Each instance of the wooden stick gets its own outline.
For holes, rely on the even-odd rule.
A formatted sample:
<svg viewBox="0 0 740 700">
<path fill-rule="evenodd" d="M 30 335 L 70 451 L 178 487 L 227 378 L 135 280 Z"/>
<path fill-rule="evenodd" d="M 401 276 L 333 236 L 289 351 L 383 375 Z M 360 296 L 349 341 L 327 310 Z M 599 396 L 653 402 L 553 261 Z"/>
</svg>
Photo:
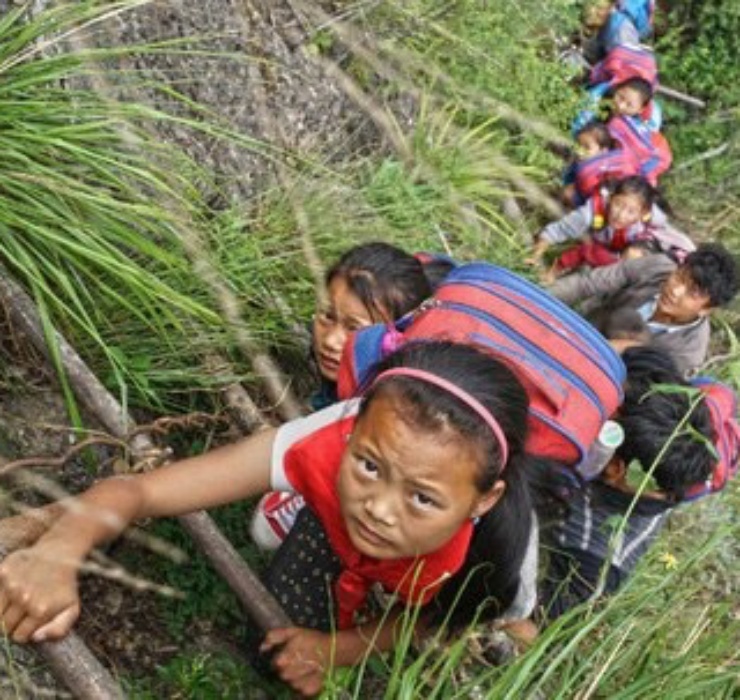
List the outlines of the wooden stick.
<svg viewBox="0 0 740 700">
<path fill-rule="evenodd" d="M 704 152 L 685 161 L 674 167 L 674 172 L 683 170 L 693 166 L 698 163 L 706 161 L 719 156 L 729 149 L 730 145 L 728 141 L 719 146 Z"/>
<path fill-rule="evenodd" d="M 217 571 L 231 588 L 249 615 L 264 632 L 275 628 L 292 626 L 292 622 L 275 599 L 241 557 L 236 553 L 231 544 L 220 531 L 212 519 L 204 511 L 179 517 L 179 522 L 188 532 Z"/>
<path fill-rule="evenodd" d="M 79 398 L 99 420 L 110 433 L 120 438 L 125 437 L 133 426 L 129 418 L 122 412 L 118 403 L 91 372 L 77 353 L 60 334 L 55 333 L 62 364 L 70 382 Z M 41 321 L 34 303 L 22 288 L 13 281 L 6 268 L 0 264 L 0 299 L 8 310 L 15 324 L 41 353 L 53 364 Z"/>
<path fill-rule="evenodd" d="M 36 645 L 55 676 L 64 682 L 77 700 L 121 700 L 126 697 L 121 687 L 100 663 L 76 633 L 71 632 L 64 639 L 52 642 L 43 642 Z"/>
<path fill-rule="evenodd" d="M 655 93 L 660 94 L 664 96 L 690 105 L 701 109 L 705 109 L 707 105 L 707 102 L 682 92 L 660 84 L 655 89 Z"/>
<path fill-rule="evenodd" d="M 180 516 L 179 521 L 192 536 L 230 586 L 246 610 L 265 631 L 275 627 L 290 625 L 289 620 L 275 599 L 251 572 L 243 560 L 206 513 L 201 512 Z M 63 367 L 68 373 L 69 382 L 79 401 L 92 413 L 117 437 L 125 439 L 134 427 L 134 423 L 115 399 L 107 391 L 79 356 L 60 334 L 56 333 Z M 42 353 L 50 358 L 41 322 L 31 299 L 8 275 L 6 270 L 0 267 L 0 299 L 5 305 L 12 319 Z M 133 447 L 135 451 L 151 452 L 156 448 L 149 435 L 137 434 Z M 46 513 L 49 525 L 53 519 L 54 511 Z M 38 526 L 45 521 L 37 519 L 34 526 L 36 535 Z"/>
</svg>

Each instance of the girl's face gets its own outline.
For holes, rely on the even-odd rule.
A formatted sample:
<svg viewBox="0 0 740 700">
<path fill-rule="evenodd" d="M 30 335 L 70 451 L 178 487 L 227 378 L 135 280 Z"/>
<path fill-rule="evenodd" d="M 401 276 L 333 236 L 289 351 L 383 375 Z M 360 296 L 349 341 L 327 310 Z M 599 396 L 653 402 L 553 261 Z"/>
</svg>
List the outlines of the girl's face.
<svg viewBox="0 0 740 700">
<path fill-rule="evenodd" d="M 351 332 L 370 325 L 377 321 L 358 297 L 350 290 L 344 277 L 338 275 L 330 283 L 327 290 L 327 297 L 316 311 L 313 334 L 313 349 L 322 376 L 329 381 L 336 381 L 343 348 Z"/>
<path fill-rule="evenodd" d="M 611 227 L 615 229 L 620 229 L 627 228 L 641 221 L 649 212 L 642 197 L 633 193 L 625 193 L 612 196 L 609 201 L 608 212 L 608 222 Z"/>
<path fill-rule="evenodd" d="M 615 109 L 618 114 L 626 116 L 636 116 L 641 112 L 645 105 L 643 96 L 639 91 L 631 87 L 626 86 L 620 88 L 615 92 L 613 100 Z"/>
<path fill-rule="evenodd" d="M 607 150 L 599 142 L 595 134 L 587 132 L 577 136 L 577 151 L 579 159 L 585 159 L 593 157 Z"/>
<path fill-rule="evenodd" d="M 440 548 L 455 534 L 466 520 L 482 515 L 496 503 L 503 493 L 506 484 L 499 480 L 487 494 L 481 494 L 475 486 L 475 479 L 480 467 L 477 452 L 449 427 L 433 432 L 421 432 L 404 421 L 404 402 L 402 398 L 382 394 L 375 397 L 356 426 L 343 456 L 338 479 L 338 491 L 342 514 L 352 543 L 362 554 L 379 559 L 394 559 L 422 555 Z"/>
</svg>

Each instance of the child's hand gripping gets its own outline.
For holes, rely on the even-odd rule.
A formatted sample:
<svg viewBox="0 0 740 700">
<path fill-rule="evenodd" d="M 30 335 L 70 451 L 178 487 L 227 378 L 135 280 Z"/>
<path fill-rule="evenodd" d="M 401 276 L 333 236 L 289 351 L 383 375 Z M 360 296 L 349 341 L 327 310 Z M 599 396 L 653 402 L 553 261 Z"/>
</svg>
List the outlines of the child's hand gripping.
<svg viewBox="0 0 740 700">
<path fill-rule="evenodd" d="M 37 642 L 61 638 L 67 634 L 79 616 L 80 608 L 77 579 L 79 561 L 66 556 L 58 545 L 40 543 L 32 547 L 10 554 L 0 565 L 0 624 L 4 632 L 14 641 L 20 643 L 31 641 Z"/>
<path fill-rule="evenodd" d="M 281 679 L 302 695 L 310 697 L 319 694 L 323 687 L 326 674 L 331 664 L 334 641 L 332 635 L 314 630 L 294 627 L 270 630 L 260 648 L 261 652 L 273 652 L 272 664 Z"/>
<path fill-rule="evenodd" d="M 543 259 L 546 252 L 549 248 L 549 243 L 545 240 L 541 238 L 538 238 L 533 247 L 529 255 L 524 259 L 524 263 L 532 267 L 541 267 L 543 264 Z"/>
</svg>

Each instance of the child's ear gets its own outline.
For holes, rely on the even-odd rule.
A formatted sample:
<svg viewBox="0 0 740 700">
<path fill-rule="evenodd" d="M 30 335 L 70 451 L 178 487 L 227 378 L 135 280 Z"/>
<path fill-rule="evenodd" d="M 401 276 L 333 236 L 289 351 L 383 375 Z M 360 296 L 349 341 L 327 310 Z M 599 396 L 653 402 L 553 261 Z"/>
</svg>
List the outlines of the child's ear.
<svg viewBox="0 0 740 700">
<path fill-rule="evenodd" d="M 494 507 L 504 494 L 506 489 L 506 483 L 502 480 L 498 480 L 486 493 L 481 495 L 478 501 L 474 507 L 470 517 L 475 518 L 481 517 Z"/>
</svg>

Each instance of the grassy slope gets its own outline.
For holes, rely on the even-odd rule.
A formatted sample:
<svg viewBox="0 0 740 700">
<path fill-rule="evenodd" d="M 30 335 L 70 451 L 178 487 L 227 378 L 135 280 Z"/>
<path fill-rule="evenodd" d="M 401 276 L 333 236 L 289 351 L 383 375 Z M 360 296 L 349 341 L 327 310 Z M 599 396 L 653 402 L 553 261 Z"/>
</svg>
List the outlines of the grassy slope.
<svg viewBox="0 0 740 700">
<path fill-rule="evenodd" d="M 545 14 L 540 3 L 458 3 L 446 13 L 442 4 L 418 2 L 356 19 L 384 37 L 384 55 L 391 63 L 395 55 L 408 51 L 427 67 L 410 73 L 425 88 L 425 104 L 411 141 L 415 165 L 405 168 L 397 156 L 349 166 L 351 205 L 334 207 L 338 215 L 327 220 L 325 207 L 313 208 L 314 229 L 327 232 L 317 239 L 322 250 L 332 253 L 334 232 L 349 226 L 354 240 L 380 235 L 412 247 L 439 248 L 441 230 L 454 253 L 462 257 L 483 256 L 516 265 L 521 254 L 522 236 L 495 215 L 509 177 L 489 159 L 498 150 L 538 186 L 553 181 L 559 164 L 536 134 L 516 128 L 496 114 L 481 95 L 498 98 L 530 117 L 547 119 L 564 129 L 577 99 L 567 84 L 569 72 L 554 60 L 553 38 L 575 21 L 569 3 L 551 3 Z M 537 646 L 508 669 L 487 671 L 481 666 L 462 664 L 462 647 L 429 652 L 411 666 L 401 652 L 390 666 L 374 663 L 360 673 L 386 688 L 386 697 L 531 697 L 618 697 L 622 698 L 731 697 L 739 661 L 734 632 L 740 612 L 733 597 L 740 584 L 738 573 L 737 517 L 740 496 L 736 484 L 723 495 L 679 512 L 630 585 L 607 605 L 577 612 L 545 633 Z M 706 237 L 720 237 L 731 246 L 738 241 L 736 210 L 732 203 L 738 185 L 730 151 L 703 164 L 691 165 L 668 179 L 667 194 L 680 204 L 676 211 L 692 231 Z M 702 88 L 703 64 L 684 79 L 680 70 L 685 49 L 671 35 L 661 41 L 667 84 L 713 100 L 707 113 L 691 113 L 676 105 L 667 105 L 667 130 L 680 164 L 733 136 L 724 116 L 733 107 Z M 356 675 L 342 673 L 328 696 L 349 691 L 361 698 L 368 692 Z M 451 204 L 458 194 L 484 212 L 479 221 L 462 218 Z M 355 56 L 346 67 L 366 88 L 370 83 L 367 67 Z M 525 206 L 530 231 L 548 216 L 534 206 Z M 331 54 L 336 39 L 321 38 L 322 48 Z M 732 364 L 722 367 L 723 373 L 734 373 Z M 714 197 L 704 196 L 710 186 Z"/>
<path fill-rule="evenodd" d="M 353 241 L 382 237 L 412 248 L 438 249 L 445 244 L 458 258 L 484 257 L 517 267 L 529 233 L 548 217 L 542 193 L 554 180 L 560 161 L 547 149 L 541 119 L 563 131 L 579 99 L 568 83 L 570 71 L 555 60 L 555 40 L 577 24 L 573 2 L 417 2 L 385 3 L 366 16 L 346 2 L 350 19 L 379 40 L 372 48 L 389 75 L 356 53 L 345 54 L 341 38 L 331 33 L 316 38 L 317 49 L 330 57 L 343 56 L 341 65 L 361 89 L 381 102 L 416 88 L 418 113 L 413 131 L 405 134 L 406 154 L 387 150 L 382 158 L 362 156 L 328 169 L 318 153 L 309 154 L 295 173 L 295 193 L 306 209 L 310 237 L 326 261 Z M 456 653 L 450 666 L 433 651 L 409 668 L 399 654 L 396 667 L 373 664 L 364 672 L 390 688 L 391 696 L 469 697 L 474 687 L 491 697 L 657 697 L 727 696 L 738 659 L 731 626 L 738 619 L 731 595 L 737 588 L 737 516 L 739 499 L 736 485 L 731 492 L 682 513 L 628 589 L 603 609 L 581 611 L 546 633 L 535 648 L 509 669 L 488 671 L 473 665 L 461 676 Z M 731 3 L 724 2 L 714 24 L 697 22 L 698 34 L 684 45 L 671 33 L 662 42 L 666 83 L 712 99 L 706 116 L 668 106 L 668 129 L 678 164 L 729 140 L 728 152 L 678 172 L 668 180 L 668 193 L 681 205 L 679 213 L 703 234 L 738 243 L 736 145 L 732 120 L 738 113 L 730 62 L 700 60 L 720 36 L 731 37 Z M 207 218 L 200 243 L 228 287 L 247 302 L 242 312 L 250 328 L 268 329 L 278 342 L 287 336 L 285 319 L 275 311 L 268 290 L 279 288 L 298 319 L 310 315 L 312 278 L 303 260 L 291 207 L 279 191 L 250 206 L 250 216 L 232 210 Z M 142 321 L 111 301 L 97 298 L 99 316 L 117 321 L 101 327 L 102 345 L 95 336 L 87 352 L 102 373 L 106 352 L 120 370 L 112 385 L 126 383 L 132 400 L 141 404 L 183 405 L 177 389 L 202 383 L 192 361 L 209 342 L 233 347 L 227 328 L 206 324 L 192 334 L 193 315 L 179 316 L 157 336 L 142 330 Z M 137 681 L 136 696 L 242 697 L 252 680 L 229 656 L 205 659 L 198 651 L 178 657 L 155 679 Z M 162 572 L 188 595 L 188 604 L 169 608 L 165 616 L 180 633 L 197 617 L 215 618 L 226 630 L 235 628 L 234 603 L 201 565 Z M 167 272 L 166 281 L 186 297 L 195 285 L 174 268 L 151 261 L 144 274 Z M 524 207 L 525 219 L 520 227 L 501 216 L 502 200 L 513 192 Z M 343 687 L 364 697 L 353 674 L 340 674 L 330 695 L 338 695 Z M 245 512 L 238 508 L 222 516 L 238 540 Z M 209 309 L 208 292 L 197 284 L 197 298 Z M 142 228 L 159 212 L 143 209 Z M 180 245 L 171 240 L 160 254 L 165 257 Z M 196 219 L 204 213 L 199 204 L 188 211 Z M 736 362 L 722 369 L 737 376 Z"/>
</svg>

